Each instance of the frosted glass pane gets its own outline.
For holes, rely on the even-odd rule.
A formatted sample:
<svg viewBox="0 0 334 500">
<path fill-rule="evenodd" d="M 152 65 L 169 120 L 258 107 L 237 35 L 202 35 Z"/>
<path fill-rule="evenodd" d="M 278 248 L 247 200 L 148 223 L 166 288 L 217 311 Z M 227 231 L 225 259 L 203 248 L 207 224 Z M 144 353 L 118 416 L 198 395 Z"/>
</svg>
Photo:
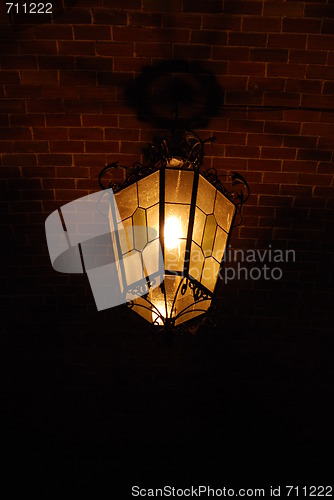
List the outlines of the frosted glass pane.
<svg viewBox="0 0 334 500">
<path fill-rule="evenodd" d="M 213 210 L 216 190 L 209 182 L 200 175 L 199 177 L 199 181 L 196 205 L 200 208 L 207 214 L 213 213 Z"/>
<path fill-rule="evenodd" d="M 143 179 L 138 182 L 138 188 L 139 206 L 143 208 L 147 208 L 159 202 L 159 171 L 154 173 Z"/>
<path fill-rule="evenodd" d="M 129 219 L 125 219 L 122 223 L 118 225 L 119 229 L 119 233 L 118 231 L 120 241 L 121 251 L 123 255 L 133 249 L 133 235 L 132 222 L 132 218 L 127 218 Z M 123 227 L 122 229 L 122 225 L 123 223 Z"/>
<path fill-rule="evenodd" d="M 165 228 L 164 232 L 165 240 L 165 246 L 171 246 L 175 243 L 178 238 L 187 238 L 188 227 L 189 219 L 190 206 L 185 205 L 165 204 Z"/>
<path fill-rule="evenodd" d="M 205 299 L 207 300 L 202 300 L 188 308 L 184 308 L 184 312 L 180 316 L 175 322 L 176 326 L 177 325 L 185 321 L 187 321 L 199 316 L 205 313 L 209 307 L 211 303 L 212 299 Z M 182 309 L 184 304 L 182 303 L 179 307 L 181 311 Z"/>
<path fill-rule="evenodd" d="M 183 271 L 184 265 L 185 254 L 186 244 L 186 240 L 178 240 L 177 246 L 172 248 L 165 248 L 165 269 L 172 271 Z"/>
<path fill-rule="evenodd" d="M 195 212 L 194 225 L 193 230 L 193 234 L 192 239 L 199 245 L 201 245 L 202 241 L 203 234 L 206 218 L 205 214 L 200 210 L 196 207 Z"/>
<path fill-rule="evenodd" d="M 135 213 L 133 217 L 134 234 L 134 238 L 135 248 L 140 251 L 143 249 L 147 242 L 146 218 L 145 209 L 138 208 Z"/>
<path fill-rule="evenodd" d="M 190 171 L 180 170 L 173 170 L 167 169 L 165 173 L 165 202 L 174 203 L 185 203 L 183 204 L 191 203 L 192 192 L 194 172 Z"/>
<path fill-rule="evenodd" d="M 193 242 L 192 241 L 191 252 L 189 269 L 189 273 L 192 277 L 198 281 L 200 281 L 204 262 L 204 257 L 201 248 Z"/>
<path fill-rule="evenodd" d="M 142 251 L 143 259 L 147 275 L 153 275 L 159 271 L 160 257 L 160 243 L 158 238 L 156 240 L 148 244 L 146 248 Z"/>
<path fill-rule="evenodd" d="M 212 257 L 208 257 L 210 258 L 205 259 L 205 262 L 202 275 L 201 283 L 206 287 L 212 292 L 213 292 L 217 278 L 220 267 L 220 266 Z"/>
<path fill-rule="evenodd" d="M 222 261 L 224 254 L 226 246 L 227 240 L 228 235 L 218 226 L 215 240 L 213 250 L 213 256 L 219 263 Z"/>
<path fill-rule="evenodd" d="M 123 258 L 124 267 L 126 279 L 128 286 L 130 286 L 135 283 L 141 280 L 144 281 L 144 276 L 141 255 L 139 252 L 133 251 L 131 254 L 124 257 Z"/>
<path fill-rule="evenodd" d="M 219 192 L 217 192 L 214 211 L 215 216 L 218 223 L 226 232 L 229 232 L 231 226 L 232 220 L 235 210 L 235 205 Z"/>
<path fill-rule="evenodd" d="M 156 205 L 146 210 L 147 219 L 148 233 L 148 237 L 149 241 L 151 241 L 159 236 L 159 204 Z"/>
<path fill-rule="evenodd" d="M 115 194 L 115 197 L 121 218 L 122 220 L 131 216 L 134 212 L 138 206 L 137 191 L 137 183 L 132 185 Z"/>
<path fill-rule="evenodd" d="M 211 256 L 216 229 L 217 226 L 215 218 L 213 215 L 209 215 L 207 218 L 204 231 L 202 247 L 205 258 Z"/>
</svg>

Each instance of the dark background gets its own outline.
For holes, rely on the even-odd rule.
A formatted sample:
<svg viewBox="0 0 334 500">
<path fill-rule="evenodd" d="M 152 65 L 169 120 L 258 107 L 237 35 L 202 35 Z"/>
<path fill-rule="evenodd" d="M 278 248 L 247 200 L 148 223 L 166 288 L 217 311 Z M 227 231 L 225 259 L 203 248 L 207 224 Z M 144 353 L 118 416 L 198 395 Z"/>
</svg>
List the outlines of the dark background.
<svg viewBox="0 0 334 500">
<path fill-rule="evenodd" d="M 8 18 L 1 3 L 0 144 L 1 156 L 1 205 L 6 215 L 1 233 L 3 242 L 1 314 L 1 454 L 5 466 L 1 470 L 4 479 L 10 478 L 12 490 L 65 493 L 65 483 L 75 490 L 105 491 L 108 496 L 118 491 L 130 497 L 130 484 L 185 487 L 202 483 L 218 487 L 263 487 L 268 484 L 329 484 L 332 479 L 333 419 L 333 264 L 334 11 L 331 1 L 300 1 L 138 0 L 80 2 L 59 6 L 52 19 Z M 204 96 L 213 83 L 222 90 L 214 116 L 195 126 L 202 139 L 215 134 L 217 141 L 206 149 L 205 166 L 238 171 L 249 181 L 252 194 L 243 211 L 243 224 L 234 231 L 231 243 L 235 249 L 295 249 L 297 262 L 284 264 L 282 280 L 235 281 L 221 285 L 216 303 L 220 307 L 215 328 L 204 328 L 195 336 L 187 334 L 174 338 L 151 334 L 146 324 L 122 308 L 97 313 L 86 277 L 58 274 L 51 268 L 43 229 L 46 217 L 61 205 L 97 190 L 97 173 L 111 160 L 127 166 L 141 158 L 142 149 L 160 129 L 155 116 L 168 116 L 172 99 L 166 75 L 145 90 L 150 117 L 128 95 L 145 67 L 153 68 L 176 59 L 184 62 L 177 76 L 195 91 L 181 93 L 181 109 L 190 118 L 207 105 Z"/>
</svg>

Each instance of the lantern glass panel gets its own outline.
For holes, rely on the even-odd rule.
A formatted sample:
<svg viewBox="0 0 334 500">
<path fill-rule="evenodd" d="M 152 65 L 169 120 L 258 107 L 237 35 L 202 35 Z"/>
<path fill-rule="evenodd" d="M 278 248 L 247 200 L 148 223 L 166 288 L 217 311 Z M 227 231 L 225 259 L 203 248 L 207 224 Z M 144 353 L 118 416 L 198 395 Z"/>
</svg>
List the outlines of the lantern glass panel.
<svg viewBox="0 0 334 500">
<path fill-rule="evenodd" d="M 202 175 L 199 175 L 199 180 L 196 204 L 205 214 L 212 214 L 214 205 L 216 190 Z"/>
<path fill-rule="evenodd" d="M 201 282 L 206 288 L 212 292 L 214 291 L 215 286 L 217 279 L 220 267 L 219 263 L 214 259 L 211 257 L 209 257 L 205 259 L 205 261 L 204 266 L 202 274 Z"/>
<path fill-rule="evenodd" d="M 175 203 L 190 204 L 191 202 L 193 181 L 194 177 L 194 171 L 177 170 L 171 169 L 166 169 L 165 176 L 165 203 Z"/>
<path fill-rule="evenodd" d="M 204 254 L 205 258 L 211 256 L 213 247 L 213 244 L 215 237 L 216 230 L 217 226 L 215 218 L 213 215 L 209 215 L 206 220 L 206 221 L 203 238 L 202 247 Z"/>
<path fill-rule="evenodd" d="M 223 258 L 225 252 L 228 235 L 218 226 L 214 243 L 213 252 L 213 257 L 219 262 L 221 262 Z"/>
<path fill-rule="evenodd" d="M 142 208 L 148 208 L 154 205 L 159 202 L 159 173 L 158 171 L 154 173 L 139 181 L 138 182 L 138 190 L 139 206 Z"/>
<path fill-rule="evenodd" d="M 218 223 L 226 232 L 229 232 L 235 210 L 235 205 L 224 196 L 224 195 L 217 191 L 216 199 L 215 202 L 214 213 Z"/>
<path fill-rule="evenodd" d="M 159 204 L 158 204 L 151 207 L 146 210 L 147 217 L 148 235 L 148 240 L 151 241 L 157 238 L 159 234 Z"/>
<path fill-rule="evenodd" d="M 195 213 L 193 232 L 193 241 L 200 245 L 202 244 L 203 233 L 205 225 L 206 217 L 204 213 L 198 208 L 196 206 Z"/>
<path fill-rule="evenodd" d="M 132 216 L 138 206 L 137 187 L 137 183 L 135 183 L 125 188 L 120 192 L 115 194 L 115 197 L 119 211 L 121 219 L 123 220 L 128 217 Z"/>
</svg>

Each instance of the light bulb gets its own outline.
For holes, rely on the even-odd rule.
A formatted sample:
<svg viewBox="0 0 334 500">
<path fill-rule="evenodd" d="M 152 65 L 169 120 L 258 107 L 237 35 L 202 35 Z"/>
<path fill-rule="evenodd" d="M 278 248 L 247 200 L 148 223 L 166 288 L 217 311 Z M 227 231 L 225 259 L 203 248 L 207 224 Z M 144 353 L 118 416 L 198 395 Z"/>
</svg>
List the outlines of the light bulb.
<svg viewBox="0 0 334 500">
<path fill-rule="evenodd" d="M 173 250 L 178 248 L 180 241 L 179 241 L 182 236 L 182 231 L 180 218 L 175 216 L 171 216 L 166 218 L 164 232 L 165 248 L 169 250 Z"/>
</svg>

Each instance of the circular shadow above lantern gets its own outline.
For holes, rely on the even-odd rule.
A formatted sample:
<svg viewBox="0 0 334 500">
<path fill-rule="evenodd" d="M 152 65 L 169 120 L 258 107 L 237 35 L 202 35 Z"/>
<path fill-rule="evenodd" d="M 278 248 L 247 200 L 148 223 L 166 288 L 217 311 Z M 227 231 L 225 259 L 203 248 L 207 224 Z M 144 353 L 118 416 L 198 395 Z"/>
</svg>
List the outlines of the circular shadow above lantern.
<svg viewBox="0 0 334 500">
<path fill-rule="evenodd" d="M 138 119 L 151 123 L 161 129 L 172 129 L 177 121 L 177 127 L 183 129 L 206 127 L 211 117 L 216 115 L 223 101 L 223 92 L 214 75 L 202 67 L 199 63 L 182 60 L 168 60 L 157 63 L 152 67 L 145 67 L 131 86 L 126 89 L 125 94 L 129 104 L 136 109 Z"/>
</svg>

